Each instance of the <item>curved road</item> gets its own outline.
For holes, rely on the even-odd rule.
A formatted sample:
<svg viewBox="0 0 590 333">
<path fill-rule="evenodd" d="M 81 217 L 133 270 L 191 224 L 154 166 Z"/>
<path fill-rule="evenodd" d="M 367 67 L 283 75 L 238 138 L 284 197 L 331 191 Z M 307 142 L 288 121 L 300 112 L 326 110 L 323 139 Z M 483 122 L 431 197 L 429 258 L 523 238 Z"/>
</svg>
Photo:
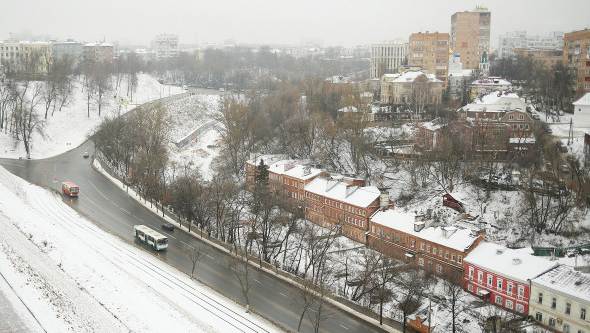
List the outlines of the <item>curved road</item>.
<svg viewBox="0 0 590 333">
<path fill-rule="evenodd" d="M 136 224 L 144 224 L 162 232 L 160 226 L 164 221 L 134 200 L 91 167 L 91 159 L 82 158 L 83 151 L 94 152 L 92 141 L 88 141 L 79 147 L 56 157 L 42 160 L 14 160 L 0 159 L 0 164 L 16 175 L 39 186 L 59 191 L 61 180 L 72 180 L 80 186 L 82 195 L 76 200 L 63 199 L 77 211 L 106 231 L 134 245 L 132 226 Z M 230 299 L 242 301 L 241 291 L 238 282 L 229 267 L 227 254 L 207 245 L 183 232 L 177 230 L 169 234 L 169 250 L 159 253 L 151 252 L 154 256 L 184 272 L 189 272 L 192 265 L 188 256 L 190 246 L 199 246 L 205 253 L 198 265 L 196 276 L 202 281 Z M 252 270 L 253 279 L 249 296 L 253 309 L 263 316 L 276 322 L 291 331 L 296 331 L 298 320 L 302 305 L 298 303 L 298 289 L 266 273 Z M 328 314 L 326 319 L 322 321 L 320 332 L 381 332 L 382 330 L 328 304 Z M 302 328 L 302 332 L 313 332 L 311 321 L 305 318 Z"/>
</svg>

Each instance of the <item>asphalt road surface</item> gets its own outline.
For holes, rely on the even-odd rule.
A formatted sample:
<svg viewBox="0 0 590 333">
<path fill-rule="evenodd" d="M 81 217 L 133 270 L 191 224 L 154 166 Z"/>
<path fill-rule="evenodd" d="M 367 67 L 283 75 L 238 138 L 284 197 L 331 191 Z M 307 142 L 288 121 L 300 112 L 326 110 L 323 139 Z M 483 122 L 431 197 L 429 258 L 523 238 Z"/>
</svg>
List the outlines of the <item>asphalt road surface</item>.
<svg viewBox="0 0 590 333">
<path fill-rule="evenodd" d="M 41 160 L 12 160 L 0 159 L 0 164 L 17 176 L 37 185 L 59 191 L 62 180 L 71 180 L 80 186 L 80 197 L 74 200 L 63 199 L 72 207 L 104 230 L 151 253 L 170 265 L 184 272 L 190 272 L 192 265 L 188 255 L 190 247 L 199 246 L 205 254 L 198 265 L 196 276 L 202 281 L 230 299 L 242 301 L 241 289 L 235 276 L 230 269 L 228 255 L 178 230 L 172 233 L 161 230 L 163 220 L 145 208 L 91 167 L 91 159 L 82 158 L 83 152 L 88 151 L 91 155 L 94 151 L 93 143 L 89 141 L 75 149 L 53 158 Z M 278 323 L 290 331 L 296 331 L 302 305 L 298 301 L 298 289 L 283 281 L 266 273 L 252 270 L 252 282 L 249 296 L 252 308 L 261 315 Z M 325 308 L 328 315 L 321 323 L 320 332 L 381 332 L 382 330 L 328 304 Z M 157 253 L 134 242 L 132 225 L 143 224 L 151 227 L 169 236 L 169 246 L 167 251 Z M 302 332 L 313 332 L 312 322 L 306 317 L 302 326 Z"/>
</svg>

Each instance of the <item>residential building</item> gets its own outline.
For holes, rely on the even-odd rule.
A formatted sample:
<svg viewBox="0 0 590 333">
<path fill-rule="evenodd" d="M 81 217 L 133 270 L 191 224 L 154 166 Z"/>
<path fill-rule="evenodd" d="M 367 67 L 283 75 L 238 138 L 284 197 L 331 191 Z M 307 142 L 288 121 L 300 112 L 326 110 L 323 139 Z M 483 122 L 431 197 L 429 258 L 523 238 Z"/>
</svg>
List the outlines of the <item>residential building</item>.
<svg viewBox="0 0 590 333">
<path fill-rule="evenodd" d="M 256 182 L 256 178 L 259 172 L 259 165 L 265 165 L 270 171 L 270 166 L 283 161 L 287 161 L 288 159 L 285 155 L 275 154 L 271 154 L 267 155 L 263 155 L 257 156 L 251 158 L 245 163 L 246 185 L 249 190 L 253 190 Z M 277 189 L 279 186 L 274 184 L 282 184 L 282 174 L 274 172 L 269 172 L 269 184 Z"/>
<path fill-rule="evenodd" d="M 535 278 L 553 268 L 557 265 L 555 261 L 551 261 L 544 257 L 533 256 L 531 248 L 515 249 L 510 249 L 498 244 L 482 242 L 466 256 L 463 262 L 464 268 L 464 286 L 466 290 L 473 294 L 480 296 L 487 301 L 498 306 L 525 316 L 529 313 L 529 301 L 530 291 L 529 280 Z"/>
<path fill-rule="evenodd" d="M 283 173 L 283 185 L 287 198 L 294 200 L 303 208 L 305 205 L 305 186 L 318 177 L 324 177 L 329 174 L 323 170 L 307 165 L 298 164 L 288 169 Z"/>
<path fill-rule="evenodd" d="M 419 150 L 426 151 L 431 151 L 435 150 L 444 145 L 442 141 L 443 141 L 443 131 L 447 124 L 442 123 L 439 118 L 431 121 L 419 123 L 417 126 L 417 130 L 415 134 L 416 146 Z"/>
<path fill-rule="evenodd" d="M 571 32 L 564 35 L 563 62 L 575 72 L 576 76 L 576 90 L 581 94 L 584 92 L 590 92 L 590 29 Z"/>
<path fill-rule="evenodd" d="M 571 333 L 586 333 L 590 332 L 590 274 L 580 272 L 569 266 L 561 265 L 531 280 L 531 290 L 529 311 L 529 315 L 542 325 L 556 332 Z"/>
<path fill-rule="evenodd" d="M 408 42 L 402 41 L 393 41 L 377 44 L 372 44 L 371 49 L 370 74 L 370 78 L 375 79 L 381 78 L 385 74 L 397 72 L 399 67 L 407 63 Z"/>
<path fill-rule="evenodd" d="M 304 187 L 306 200 L 305 215 L 306 219 L 321 226 L 330 227 L 337 224 L 341 226 L 342 234 L 358 242 L 366 243 L 366 233 L 369 229 L 369 217 L 383 205 L 388 206 L 389 202 L 387 195 L 382 196 L 381 192 L 376 186 L 364 186 L 364 180 L 354 179 L 339 176 L 337 177 L 317 177 Z"/>
<path fill-rule="evenodd" d="M 478 70 L 486 71 L 489 65 L 488 59 L 490 50 L 490 34 L 491 14 L 485 7 L 478 7 L 473 11 L 458 12 L 452 15 L 451 20 L 451 28 L 450 43 L 451 51 L 460 55 L 465 69 Z"/>
<path fill-rule="evenodd" d="M 381 103 L 391 105 L 401 105 L 408 106 L 414 113 L 420 113 L 430 106 L 440 105 L 442 98 L 443 86 L 443 82 L 439 80 L 432 74 L 426 74 L 420 71 L 411 71 L 400 74 L 389 74 L 384 75 L 381 81 Z"/>
<path fill-rule="evenodd" d="M 48 42 L 28 41 L 5 41 L 0 43 L 0 64 L 11 66 L 13 70 L 23 71 L 29 74 L 42 74 L 47 72 L 47 67 L 51 60 L 52 55 L 50 45 Z"/>
<path fill-rule="evenodd" d="M 156 55 L 156 59 L 160 60 L 162 59 L 177 58 L 179 51 L 179 39 L 177 35 L 171 34 L 161 34 L 156 36 L 152 42 L 152 47 L 154 50 Z"/>
<path fill-rule="evenodd" d="M 573 103 L 574 109 L 573 122 L 574 128 L 581 128 L 586 129 L 590 128 L 590 91 L 581 97 Z"/>
<path fill-rule="evenodd" d="M 101 43 L 88 43 L 83 45 L 82 52 L 82 56 L 83 60 L 87 62 L 104 63 L 108 63 L 113 61 L 114 55 L 114 48 L 113 44 L 103 42 Z"/>
<path fill-rule="evenodd" d="M 70 39 L 65 41 L 55 41 L 51 42 L 51 47 L 52 55 L 54 59 L 62 59 L 67 57 L 72 60 L 75 65 L 82 59 L 83 47 L 82 43 L 75 41 Z"/>
<path fill-rule="evenodd" d="M 504 91 L 511 89 L 512 85 L 510 81 L 497 77 L 488 77 L 473 81 L 470 85 L 470 94 L 471 100 L 493 92 Z"/>
<path fill-rule="evenodd" d="M 473 71 L 469 69 L 463 69 L 463 65 L 459 54 L 455 53 L 450 57 L 448 68 L 448 74 L 447 87 L 450 99 L 455 102 L 455 106 L 460 106 L 463 100 L 468 98 L 469 92 L 469 85 L 472 81 Z"/>
<path fill-rule="evenodd" d="M 509 58 L 516 57 L 518 54 L 517 49 L 526 49 L 554 51 L 563 49 L 563 39 L 564 33 L 559 31 L 554 31 L 544 35 L 528 35 L 526 31 L 513 31 L 500 36 L 499 38 L 498 55 L 499 58 Z"/>
<path fill-rule="evenodd" d="M 388 209 L 376 212 L 370 219 L 370 229 L 368 235 L 368 245 L 373 248 L 387 255 L 416 265 L 422 269 L 432 272 L 440 276 L 456 279 L 460 279 L 463 275 L 463 260 L 483 239 L 483 234 L 464 228 L 454 226 L 434 227 L 427 227 L 426 222 L 412 213 L 404 212 L 399 209 Z"/>
<path fill-rule="evenodd" d="M 449 55 L 449 33 L 431 33 L 427 31 L 426 33 L 415 33 L 411 34 L 409 40 L 408 65 L 420 67 L 426 73 L 435 75 L 437 79 L 442 81 L 446 84 L 448 71 Z"/>
<path fill-rule="evenodd" d="M 543 64 L 546 69 L 551 69 L 558 64 L 563 62 L 563 50 L 545 49 L 523 48 L 515 48 L 514 53 L 518 56 L 526 58 L 530 58 L 535 61 L 539 63 Z"/>
</svg>

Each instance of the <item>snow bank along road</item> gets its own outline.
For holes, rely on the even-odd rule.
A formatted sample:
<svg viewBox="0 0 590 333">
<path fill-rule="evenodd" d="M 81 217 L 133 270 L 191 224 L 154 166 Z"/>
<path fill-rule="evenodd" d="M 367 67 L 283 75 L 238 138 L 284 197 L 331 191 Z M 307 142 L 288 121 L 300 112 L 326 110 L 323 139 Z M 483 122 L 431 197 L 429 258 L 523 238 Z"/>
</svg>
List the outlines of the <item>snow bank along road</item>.
<svg viewBox="0 0 590 333">
<path fill-rule="evenodd" d="M 0 191 L 2 198 L 0 205 L 0 276 L 29 311 L 43 331 L 62 332 L 176 331 L 181 332 L 195 331 L 210 332 L 278 332 L 279 329 L 257 316 L 245 313 L 241 307 L 206 287 L 191 280 L 183 273 L 161 262 L 141 249 L 136 248 L 98 228 L 62 202 L 62 196 L 29 184 L 0 168 Z"/>
<path fill-rule="evenodd" d="M 162 220 L 146 209 L 119 189 L 90 166 L 90 159 L 83 159 L 81 155 L 85 151 L 93 152 L 92 142 L 87 142 L 78 148 L 56 157 L 43 160 L 0 160 L 1 164 L 15 174 L 35 184 L 57 190 L 61 181 L 67 179 L 76 182 L 81 188 L 80 198 L 67 203 L 73 208 L 91 220 L 99 227 L 130 243 L 134 241 L 131 230 L 134 224 L 144 224 L 159 230 Z M 168 234 L 170 242 L 168 250 L 163 253 L 152 253 L 152 259 L 158 259 L 171 265 L 184 272 L 190 272 L 191 263 L 187 254 L 193 246 L 199 246 L 205 254 L 197 269 L 197 277 L 229 298 L 238 300 L 242 299 L 240 287 L 228 264 L 227 254 L 209 247 L 183 232 Z M 273 320 L 290 330 L 296 331 L 301 305 L 296 302 L 299 293 L 296 288 L 271 276 L 254 270 L 252 274 L 253 282 L 250 293 L 251 302 L 254 309 L 265 317 Z M 332 306 L 327 306 L 330 316 L 322 322 L 321 332 L 379 332 L 379 329 Z M 302 327 L 303 332 L 313 332 L 313 327 L 307 318 Z M 154 265 L 159 260 L 151 260 Z M 121 255 L 115 251 L 117 257 Z"/>
</svg>

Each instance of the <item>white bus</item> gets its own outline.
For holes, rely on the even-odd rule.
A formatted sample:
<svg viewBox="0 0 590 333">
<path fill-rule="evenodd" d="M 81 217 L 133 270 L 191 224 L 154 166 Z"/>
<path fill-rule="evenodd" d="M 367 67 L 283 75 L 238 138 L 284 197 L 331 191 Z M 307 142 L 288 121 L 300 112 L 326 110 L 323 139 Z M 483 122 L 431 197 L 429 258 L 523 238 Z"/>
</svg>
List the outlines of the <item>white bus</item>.
<svg viewBox="0 0 590 333">
<path fill-rule="evenodd" d="M 151 246 L 158 251 L 166 249 L 168 246 L 168 238 L 156 231 L 144 225 L 135 225 L 134 227 L 135 237 L 141 241 Z"/>
</svg>

